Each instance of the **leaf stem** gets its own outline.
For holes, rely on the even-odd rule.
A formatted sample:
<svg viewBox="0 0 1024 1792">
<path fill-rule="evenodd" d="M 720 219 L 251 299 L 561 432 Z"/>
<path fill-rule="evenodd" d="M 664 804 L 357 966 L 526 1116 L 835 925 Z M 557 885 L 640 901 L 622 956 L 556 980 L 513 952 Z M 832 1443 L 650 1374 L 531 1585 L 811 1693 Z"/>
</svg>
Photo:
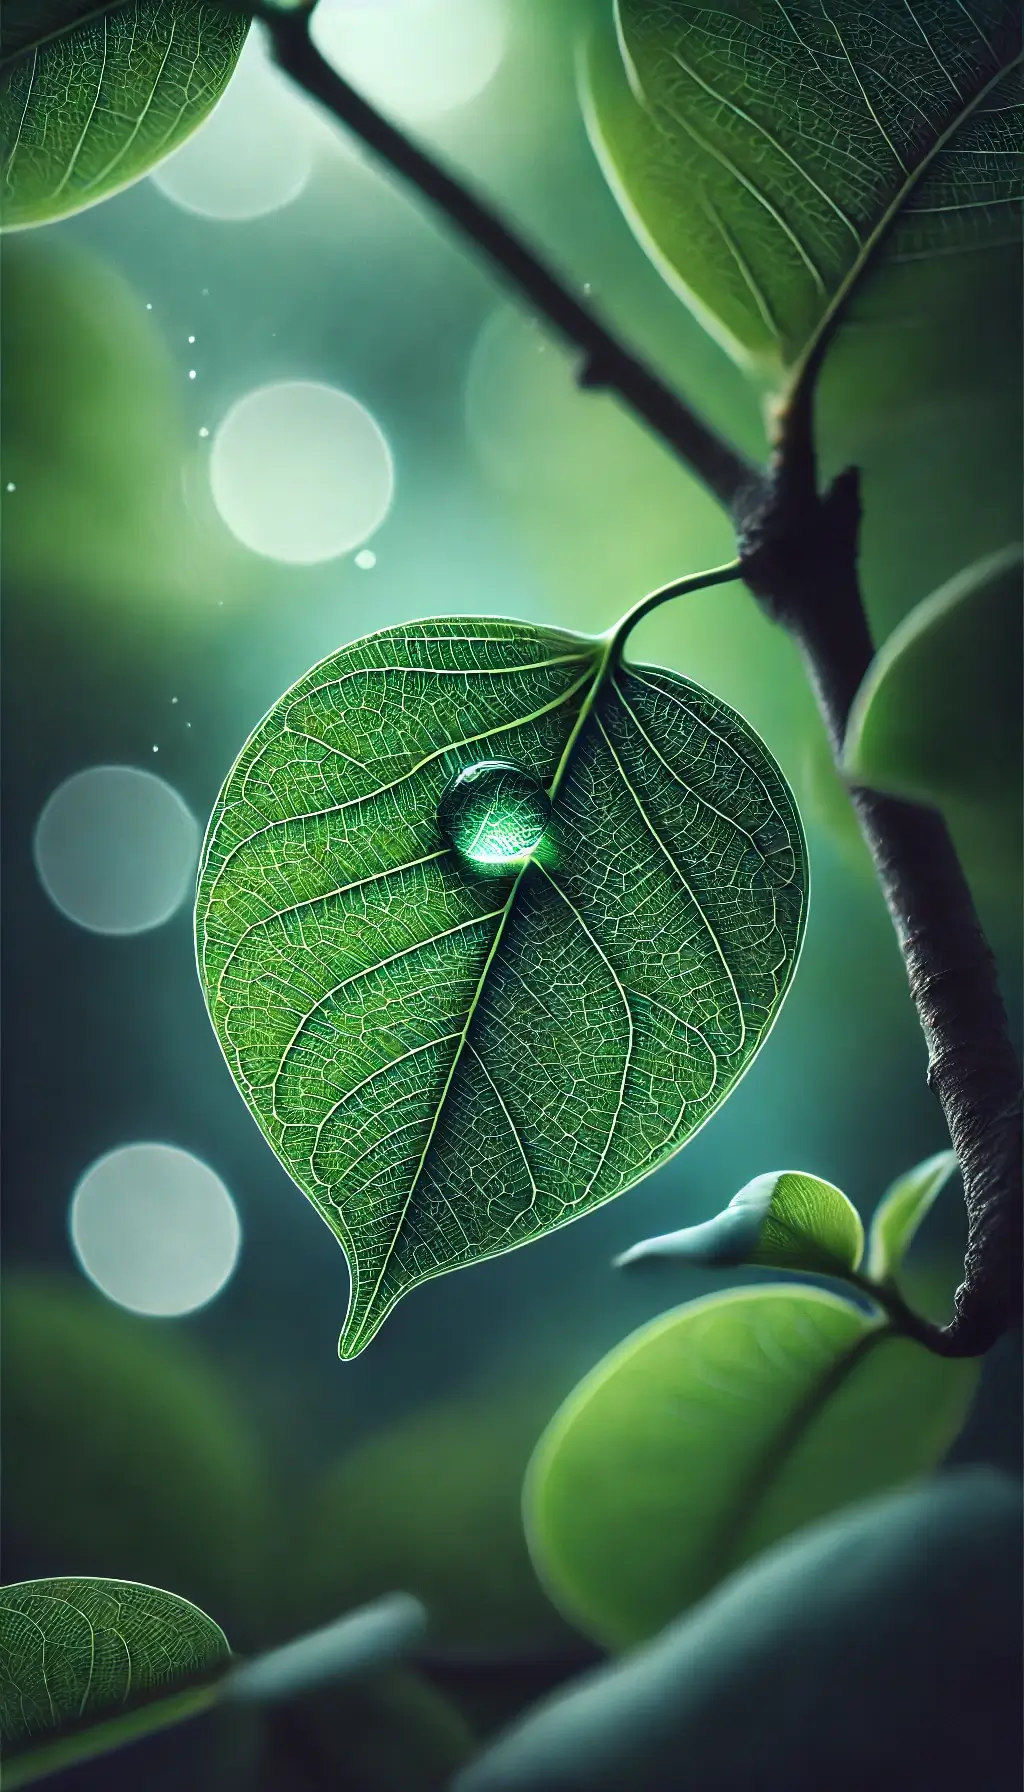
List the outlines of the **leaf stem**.
<svg viewBox="0 0 1024 1792">
<path fill-rule="evenodd" d="M 612 646 L 612 658 L 618 657 L 630 632 L 647 615 L 662 604 L 674 598 L 727 582 L 734 582 L 743 578 L 743 563 L 737 559 L 724 565 L 698 573 L 687 575 L 653 591 L 628 610 L 607 634 Z"/>
<path fill-rule="evenodd" d="M 918 1314 L 910 1307 L 892 1281 L 878 1282 L 857 1271 L 843 1271 L 842 1280 L 863 1294 L 885 1312 L 894 1332 L 912 1339 L 936 1354 L 949 1356 L 943 1340 L 943 1330 Z"/>
</svg>

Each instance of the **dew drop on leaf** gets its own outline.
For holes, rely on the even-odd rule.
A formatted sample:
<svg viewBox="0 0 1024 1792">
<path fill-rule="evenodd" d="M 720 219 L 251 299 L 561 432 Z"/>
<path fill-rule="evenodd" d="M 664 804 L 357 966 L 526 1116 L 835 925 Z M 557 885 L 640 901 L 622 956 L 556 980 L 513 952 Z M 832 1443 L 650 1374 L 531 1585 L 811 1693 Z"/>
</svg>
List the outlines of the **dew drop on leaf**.
<svg viewBox="0 0 1024 1792">
<path fill-rule="evenodd" d="M 485 760 L 462 768 L 445 788 L 438 805 L 438 826 L 460 856 L 480 864 L 499 864 L 513 861 L 532 851 L 540 842 L 550 819 L 551 805 L 543 784 L 530 770 L 509 760 Z"/>
</svg>

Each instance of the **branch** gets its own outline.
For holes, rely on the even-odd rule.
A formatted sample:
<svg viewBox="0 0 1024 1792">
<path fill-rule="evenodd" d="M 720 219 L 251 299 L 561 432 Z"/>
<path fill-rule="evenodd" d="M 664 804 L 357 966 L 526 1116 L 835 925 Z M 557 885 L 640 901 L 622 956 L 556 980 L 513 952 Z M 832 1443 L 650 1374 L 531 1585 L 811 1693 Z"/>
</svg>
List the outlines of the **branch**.
<svg viewBox="0 0 1024 1792">
<path fill-rule="evenodd" d="M 308 12 L 267 9 L 255 12 L 269 30 L 275 58 L 282 69 L 429 202 L 475 247 L 564 339 L 582 352 L 580 384 L 613 392 L 665 442 L 726 509 L 732 510 L 742 491 L 758 479 L 760 471 L 684 401 L 650 367 L 618 341 L 589 306 L 577 299 L 565 284 L 487 202 L 474 195 L 377 112 L 325 61 L 310 38 Z"/>
<path fill-rule="evenodd" d="M 964 1281 L 957 1293 L 954 1320 L 935 1334 L 932 1347 L 949 1356 L 980 1355 L 1020 1319 L 1022 1182 L 1020 1070 L 1009 1032 L 994 961 L 946 823 L 937 810 L 854 787 L 849 793 L 898 938 L 912 996 L 928 1049 L 928 1082 L 940 1103 L 962 1174 L 969 1229 Z M 745 579 L 764 609 L 792 635 L 802 653 L 839 769 L 851 703 L 874 656 L 858 580 L 859 482 L 855 470 L 843 474 L 822 498 L 816 494 L 809 434 L 800 422 L 776 470 L 775 489 L 741 531 Z"/>
<path fill-rule="evenodd" d="M 817 491 L 812 406 L 827 339 L 820 340 L 778 414 L 774 458 L 767 471 L 748 462 L 649 367 L 628 350 L 502 218 L 383 118 L 325 62 L 309 38 L 309 8 L 284 12 L 261 3 L 254 13 L 268 26 L 276 59 L 283 70 L 428 201 L 583 357 L 580 384 L 611 390 L 664 441 L 732 515 L 740 538 L 740 573 L 765 612 L 791 634 L 803 655 L 838 766 L 851 703 L 874 655 L 857 572 L 860 512 L 857 474 L 847 472 L 823 495 Z M 1021 1193 L 1021 1080 L 992 959 L 948 830 L 939 812 L 855 788 L 850 795 L 894 925 L 929 1054 L 929 1083 L 939 1100 L 961 1168 L 970 1229 L 964 1275 L 952 1324 L 936 1334 L 934 1347 L 949 1355 L 980 1354 L 1020 1317 Z"/>
</svg>

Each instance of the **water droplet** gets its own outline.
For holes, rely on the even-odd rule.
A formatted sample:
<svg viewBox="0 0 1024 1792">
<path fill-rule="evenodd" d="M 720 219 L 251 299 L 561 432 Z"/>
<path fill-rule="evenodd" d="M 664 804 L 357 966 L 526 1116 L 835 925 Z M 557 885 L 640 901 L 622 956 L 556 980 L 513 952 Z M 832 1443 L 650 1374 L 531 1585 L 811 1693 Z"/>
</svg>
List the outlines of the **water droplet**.
<svg viewBox="0 0 1024 1792">
<path fill-rule="evenodd" d="M 200 438 L 208 438 L 210 433 L 208 427 L 202 426 L 198 432 Z"/>
<path fill-rule="evenodd" d="M 197 376 L 196 375 L 196 370 L 192 369 L 193 370 L 189 370 L 188 376 L 190 380 L 195 380 Z"/>
<path fill-rule="evenodd" d="M 376 564 L 376 555 L 371 549 L 362 549 L 355 555 L 354 559 L 356 567 L 362 570 L 369 570 L 374 568 Z"/>
<path fill-rule="evenodd" d="M 487 760 L 464 767 L 450 782 L 440 798 L 437 815 L 440 830 L 463 857 L 480 864 L 502 864 L 522 858 L 538 846 L 550 819 L 551 804 L 541 781 L 525 767 L 507 760 Z"/>
</svg>

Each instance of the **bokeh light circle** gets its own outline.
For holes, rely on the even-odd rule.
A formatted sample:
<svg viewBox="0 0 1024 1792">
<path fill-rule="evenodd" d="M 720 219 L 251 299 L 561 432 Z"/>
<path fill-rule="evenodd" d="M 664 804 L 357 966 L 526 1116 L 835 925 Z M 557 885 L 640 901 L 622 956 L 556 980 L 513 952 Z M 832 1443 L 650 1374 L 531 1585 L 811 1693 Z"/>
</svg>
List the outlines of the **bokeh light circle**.
<svg viewBox="0 0 1024 1792">
<path fill-rule="evenodd" d="M 166 198 L 188 212 L 219 221 L 243 221 L 272 213 L 293 201 L 304 189 L 312 169 L 317 141 L 317 122 L 309 106 L 270 60 L 260 31 L 251 31 L 233 76 L 218 104 L 197 132 L 152 172 L 150 179 Z"/>
<path fill-rule="evenodd" d="M 420 122 L 439 117 L 469 102 L 483 92 L 499 68 L 507 43 L 507 16 L 501 0 L 320 0 L 311 22 L 311 35 L 324 57 L 377 106 L 400 122 Z"/>
<path fill-rule="evenodd" d="M 239 541 L 260 555 L 293 564 L 312 564 L 332 559 L 361 545 L 382 523 L 390 507 L 394 489 L 394 465 L 387 441 L 373 417 L 355 398 L 337 388 L 311 381 L 284 381 L 258 388 L 239 400 L 225 416 L 214 437 L 209 468 L 213 497 L 222 519 Z"/>
<path fill-rule="evenodd" d="M 159 776 L 128 766 L 100 765 L 72 775 L 51 794 L 39 816 L 34 836 L 34 856 L 39 878 L 48 896 L 68 919 L 92 931 L 120 936 L 145 931 L 165 923 L 191 892 L 199 848 L 198 823 L 175 790 Z"/>
<path fill-rule="evenodd" d="M 160 1143 L 136 1143 L 113 1150 L 96 1161 L 80 1179 L 71 1203 L 70 1230 L 75 1253 L 84 1272 L 109 1299 L 133 1311 L 163 1317 L 182 1315 L 205 1305 L 221 1291 L 236 1266 L 242 1234 L 235 1205 L 223 1183 L 208 1166 L 184 1150 Z"/>
</svg>

